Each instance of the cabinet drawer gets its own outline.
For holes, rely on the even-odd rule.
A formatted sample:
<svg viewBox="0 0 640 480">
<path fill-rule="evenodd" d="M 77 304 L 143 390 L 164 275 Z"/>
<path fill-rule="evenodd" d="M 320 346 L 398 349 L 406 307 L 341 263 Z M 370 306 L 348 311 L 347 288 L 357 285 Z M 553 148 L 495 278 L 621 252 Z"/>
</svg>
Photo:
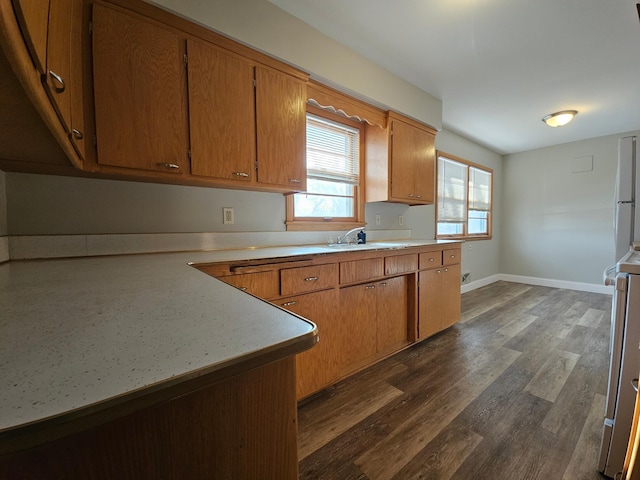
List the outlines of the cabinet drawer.
<svg viewBox="0 0 640 480">
<path fill-rule="evenodd" d="M 449 265 L 456 264 L 460 263 L 460 257 L 461 249 L 444 249 L 443 252 L 443 265 Z"/>
<path fill-rule="evenodd" d="M 434 267 L 438 267 L 442 266 L 443 262 L 443 251 L 437 251 L 422 253 L 419 256 L 419 269 L 426 269 Z"/>
<path fill-rule="evenodd" d="M 337 264 L 328 264 L 322 265 L 284 269 L 280 270 L 281 295 L 289 295 L 323 289 L 332 287 L 338 284 L 338 269 Z"/>
<path fill-rule="evenodd" d="M 340 262 L 340 283 L 344 284 L 382 277 L 384 273 L 384 257 L 369 259 Z"/>
<path fill-rule="evenodd" d="M 261 298 L 266 299 L 273 298 L 278 296 L 278 281 L 277 270 L 269 271 L 217 277 L 222 281 Z"/>
<path fill-rule="evenodd" d="M 408 272 L 412 272 L 418 270 L 418 254 L 407 254 L 403 255 L 396 255 L 388 257 L 385 257 L 385 275 L 391 275 Z"/>
</svg>

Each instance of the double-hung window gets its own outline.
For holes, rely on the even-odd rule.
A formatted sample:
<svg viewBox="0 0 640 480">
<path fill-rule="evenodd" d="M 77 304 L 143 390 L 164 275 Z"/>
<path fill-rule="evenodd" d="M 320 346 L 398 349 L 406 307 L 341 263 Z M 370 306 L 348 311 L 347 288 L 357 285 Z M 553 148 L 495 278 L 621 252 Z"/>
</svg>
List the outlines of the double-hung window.
<svg viewBox="0 0 640 480">
<path fill-rule="evenodd" d="M 307 192 L 289 195 L 287 218 L 288 229 L 337 229 L 349 224 L 355 224 L 361 221 L 360 175 L 362 143 L 362 125 L 358 122 L 314 108 L 308 107 L 306 130 Z"/>
<path fill-rule="evenodd" d="M 492 232 L 492 192 L 493 170 L 442 152 L 438 152 L 438 167 L 436 223 L 436 238 L 491 238 Z"/>
</svg>

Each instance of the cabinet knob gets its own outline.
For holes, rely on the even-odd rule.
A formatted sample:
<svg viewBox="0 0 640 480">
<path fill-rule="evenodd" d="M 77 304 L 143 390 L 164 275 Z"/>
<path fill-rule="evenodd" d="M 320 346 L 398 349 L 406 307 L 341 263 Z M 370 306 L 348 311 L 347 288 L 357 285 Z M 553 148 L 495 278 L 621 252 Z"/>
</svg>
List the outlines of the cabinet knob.
<svg viewBox="0 0 640 480">
<path fill-rule="evenodd" d="M 388 284 L 385 282 L 383 282 L 378 285 L 381 287 L 386 287 Z"/>
<path fill-rule="evenodd" d="M 290 183 L 298 184 L 302 183 L 302 181 L 298 179 L 291 179 L 290 177 L 289 182 Z"/>
<path fill-rule="evenodd" d="M 160 162 L 155 164 L 158 166 L 173 169 L 179 169 L 180 167 L 179 165 L 172 163 Z"/>
<path fill-rule="evenodd" d="M 294 301 L 288 301 L 290 302 L 286 302 L 282 304 L 283 307 L 292 306 L 296 304 L 298 302 Z"/>
<path fill-rule="evenodd" d="M 375 289 L 375 285 L 368 285 L 364 288 L 369 289 Z"/>
<path fill-rule="evenodd" d="M 437 274 L 441 274 L 443 272 L 441 270 L 437 270 L 436 272 Z"/>
<path fill-rule="evenodd" d="M 313 281 L 317 281 L 318 279 L 318 277 L 316 276 L 311 276 L 313 277 L 308 277 L 304 279 L 304 281 L 309 282 Z"/>
<path fill-rule="evenodd" d="M 249 174 L 245 172 L 232 172 L 233 175 L 238 177 L 247 178 L 249 177 Z"/>
<path fill-rule="evenodd" d="M 450 258 L 455 259 L 456 257 L 456 255 L 451 255 Z"/>
<path fill-rule="evenodd" d="M 435 260 L 432 256 L 430 259 L 429 257 L 429 262 L 434 262 Z"/>
<path fill-rule="evenodd" d="M 83 133 L 80 131 L 76 129 L 72 129 L 72 134 L 74 137 L 75 138 L 79 140 L 83 139 Z"/>
<path fill-rule="evenodd" d="M 64 92 L 65 88 L 65 83 L 62 77 L 51 70 L 49 70 L 49 75 L 54 81 L 54 86 L 56 93 L 60 93 Z"/>
<path fill-rule="evenodd" d="M 446 268 L 445 267 L 444 272 L 448 272 L 448 268 Z"/>
<path fill-rule="evenodd" d="M 416 198 L 421 198 L 421 195 L 417 194 L 419 195 L 415 195 Z"/>
<path fill-rule="evenodd" d="M 248 291 L 247 290 L 247 287 L 238 287 L 239 289 L 240 290 L 244 292 Z"/>
</svg>

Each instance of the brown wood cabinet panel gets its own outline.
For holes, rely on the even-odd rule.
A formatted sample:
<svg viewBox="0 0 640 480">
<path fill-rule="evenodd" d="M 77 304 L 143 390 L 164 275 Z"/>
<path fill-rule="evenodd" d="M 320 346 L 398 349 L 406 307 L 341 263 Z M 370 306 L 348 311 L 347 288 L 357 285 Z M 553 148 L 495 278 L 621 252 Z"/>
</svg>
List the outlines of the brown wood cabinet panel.
<svg viewBox="0 0 640 480">
<path fill-rule="evenodd" d="M 254 165 L 256 160 L 254 74 L 254 66 L 242 58 L 209 44 L 203 42 L 187 39 L 188 64 L 190 137 L 191 141 L 191 174 L 248 182 L 254 181 Z"/>
<path fill-rule="evenodd" d="M 447 328 L 460 320 L 461 308 L 461 264 L 454 264 L 456 265 L 445 266 L 442 280 L 443 284 L 442 289 L 442 297 L 440 300 L 443 306 L 443 310 L 441 322 L 442 329 Z"/>
<path fill-rule="evenodd" d="M 168 172 L 179 174 L 187 172 L 188 143 L 187 106 L 185 52 L 185 37 L 137 15 L 96 3 L 93 7 L 93 58 L 98 164 Z"/>
<path fill-rule="evenodd" d="M 447 249 L 443 250 L 443 265 L 450 265 L 460 263 L 461 259 L 460 258 L 461 248 L 456 248 L 454 249 Z"/>
<path fill-rule="evenodd" d="M 460 296 L 461 270 L 460 265 L 456 264 L 419 272 L 419 338 L 424 339 L 451 326 L 460 319 Z"/>
<path fill-rule="evenodd" d="M 259 183 L 288 187 L 293 191 L 306 191 L 306 163 L 305 159 L 306 139 L 306 86 L 305 82 L 267 67 L 256 66 L 257 166 L 257 179 Z"/>
<path fill-rule="evenodd" d="M 339 301 L 341 318 L 340 334 L 341 354 L 339 360 L 341 375 L 345 375 L 358 369 L 374 360 L 377 352 L 377 323 L 376 318 L 377 292 L 375 283 L 341 288 Z"/>
<path fill-rule="evenodd" d="M 414 271 L 418 269 L 418 254 L 408 254 L 404 255 L 397 255 L 385 257 L 385 275 L 393 275 L 401 273 L 410 272 Z"/>
<path fill-rule="evenodd" d="M 0 458 L 0 477 L 6 478 L 63 480 L 68 479 L 111 479 L 134 480 L 168 479 L 173 480 L 282 479 L 293 480 L 298 478 L 297 439 L 297 407 L 295 395 L 295 357 L 289 357 L 242 373 L 192 392 L 135 412 L 79 434 L 57 440 L 38 448 Z"/>
<path fill-rule="evenodd" d="M 47 48 L 47 68 L 45 85 L 49 96 L 67 132 L 71 132 L 71 56 L 70 51 L 71 37 L 72 0 L 50 0 Z"/>
<path fill-rule="evenodd" d="M 35 66 L 42 75 L 46 73 L 47 44 L 49 9 L 49 0 L 14 0 L 12 1 L 20 29 Z"/>
<path fill-rule="evenodd" d="M 290 295 L 333 287 L 338 285 L 338 268 L 337 264 L 327 264 L 305 267 L 301 267 L 285 269 L 280 270 L 280 281 L 281 295 Z"/>
<path fill-rule="evenodd" d="M 437 251 L 421 253 L 419 256 L 419 268 L 422 269 L 432 268 L 442 266 L 443 260 L 443 252 L 440 250 Z"/>
<path fill-rule="evenodd" d="M 435 188 L 435 131 L 429 127 L 394 112 L 389 112 L 387 129 L 381 129 L 377 126 L 366 125 L 366 134 L 365 147 L 367 159 L 365 171 L 367 186 L 366 196 L 368 202 L 385 201 L 404 203 L 412 205 L 433 203 Z"/>
<path fill-rule="evenodd" d="M 378 258 L 348 261 L 340 263 L 340 284 L 346 284 L 382 277 L 384 272 L 384 259 L 382 257 Z"/>
<path fill-rule="evenodd" d="M 279 296 L 279 289 L 278 274 L 277 270 L 218 277 L 219 279 L 244 291 L 264 299 L 271 299 Z"/>
<path fill-rule="evenodd" d="M 338 362 L 341 352 L 338 312 L 338 292 L 336 288 L 308 294 L 285 298 L 277 301 L 276 304 L 292 312 L 302 316 L 314 322 L 318 326 L 319 342 L 314 347 L 296 356 L 297 397 L 300 399 L 332 384 L 339 378 Z"/>
<path fill-rule="evenodd" d="M 377 313 L 377 349 L 378 353 L 390 353 L 399 349 L 408 343 L 407 315 L 408 311 L 407 275 L 384 280 L 376 283 L 378 296 Z"/>
<path fill-rule="evenodd" d="M 85 96 L 90 97 L 90 93 L 85 90 L 85 64 L 88 57 L 90 48 L 87 29 L 88 29 L 89 7 L 83 0 L 72 0 L 71 10 L 70 69 L 69 75 L 70 87 L 70 118 L 71 126 L 70 137 L 80 157 L 84 159 L 86 153 L 85 138 Z"/>
</svg>

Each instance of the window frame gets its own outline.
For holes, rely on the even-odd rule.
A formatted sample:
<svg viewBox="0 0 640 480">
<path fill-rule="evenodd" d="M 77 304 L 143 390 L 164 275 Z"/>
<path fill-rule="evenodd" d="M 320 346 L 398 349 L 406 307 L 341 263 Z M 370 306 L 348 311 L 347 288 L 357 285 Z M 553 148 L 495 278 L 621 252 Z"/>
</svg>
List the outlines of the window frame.
<svg viewBox="0 0 640 480">
<path fill-rule="evenodd" d="M 294 217 L 294 193 L 286 195 L 286 231 L 322 231 L 345 230 L 365 225 L 364 216 L 364 198 L 365 134 L 364 124 L 337 113 L 307 104 L 306 113 L 359 130 L 359 184 L 354 187 L 354 200 L 355 206 L 354 217 L 338 217 L 329 219 L 312 217 Z"/>
<path fill-rule="evenodd" d="M 457 156 L 438 150 L 436 153 L 436 191 L 435 214 L 435 239 L 442 239 L 486 240 L 492 239 L 492 229 L 494 206 L 493 196 L 494 188 L 494 173 L 493 169 L 480 164 L 475 163 Z M 438 219 L 440 198 L 439 191 L 440 157 L 453 161 L 466 166 L 466 189 L 465 220 L 463 223 L 463 233 L 459 234 L 438 234 L 438 230 L 439 218 Z M 473 234 L 468 234 L 470 186 L 469 177 L 469 168 L 474 168 L 489 174 L 491 182 L 489 203 L 490 201 L 490 205 L 487 214 L 487 233 Z"/>
</svg>

